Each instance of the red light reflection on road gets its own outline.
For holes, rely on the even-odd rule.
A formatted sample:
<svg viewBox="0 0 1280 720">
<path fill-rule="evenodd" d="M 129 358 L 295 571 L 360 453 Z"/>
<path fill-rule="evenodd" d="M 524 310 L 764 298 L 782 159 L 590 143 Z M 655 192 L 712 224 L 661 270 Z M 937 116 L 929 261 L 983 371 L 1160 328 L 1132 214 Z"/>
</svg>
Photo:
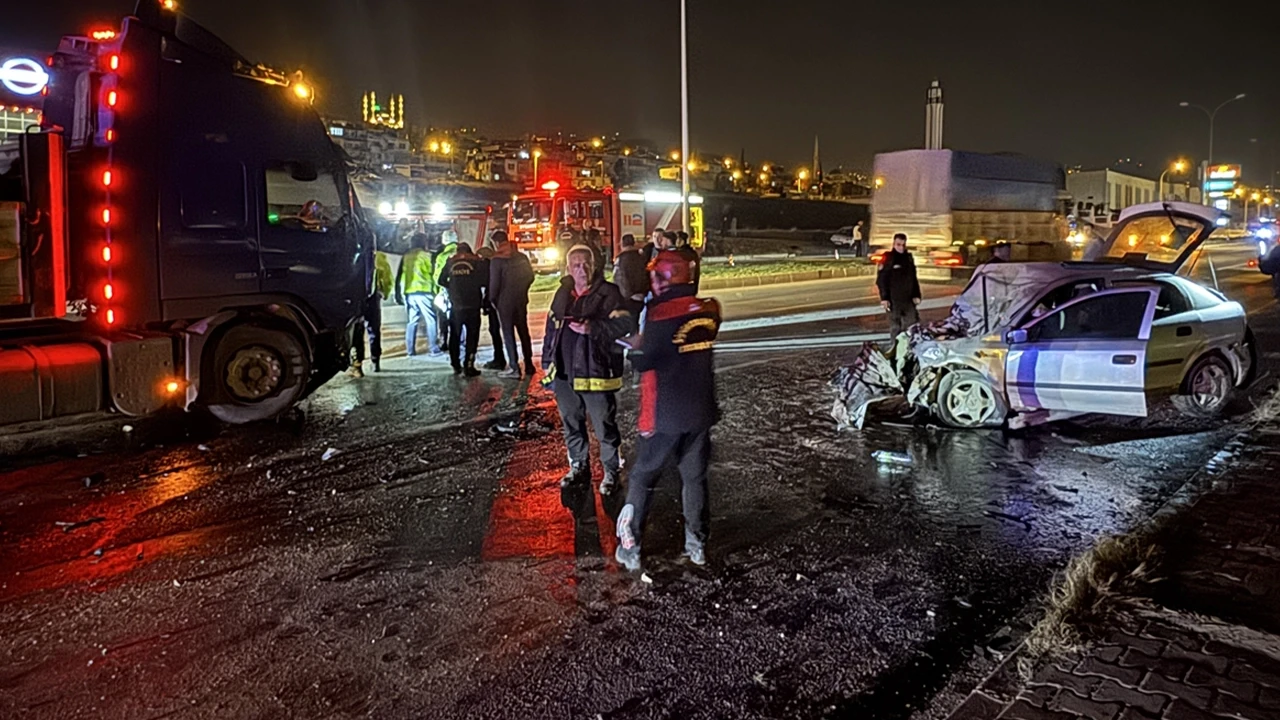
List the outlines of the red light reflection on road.
<svg viewBox="0 0 1280 720">
<path fill-rule="evenodd" d="M 170 533 L 165 531 L 164 507 L 201 490 L 217 478 L 207 465 L 185 464 L 151 474 L 121 490 L 108 483 L 85 503 L 60 502 L 45 512 L 50 516 L 33 518 L 35 524 L 6 555 L 0 569 L 6 577 L 6 586 L 0 589 L 0 600 L 30 593 L 80 585 L 99 590 L 128 573 L 164 557 L 175 555 L 206 543 L 209 537 L 218 532 L 217 527 L 201 526 Z M 38 469 L 48 478 L 53 475 L 63 479 L 48 482 L 65 482 L 68 463 Z M 81 526 L 68 529 L 56 522 L 86 522 Z M 192 528 L 192 517 L 183 515 L 182 528 Z M 175 453 L 175 464 L 189 459 Z M 102 556 L 94 556 L 94 550 L 102 550 Z"/>
</svg>

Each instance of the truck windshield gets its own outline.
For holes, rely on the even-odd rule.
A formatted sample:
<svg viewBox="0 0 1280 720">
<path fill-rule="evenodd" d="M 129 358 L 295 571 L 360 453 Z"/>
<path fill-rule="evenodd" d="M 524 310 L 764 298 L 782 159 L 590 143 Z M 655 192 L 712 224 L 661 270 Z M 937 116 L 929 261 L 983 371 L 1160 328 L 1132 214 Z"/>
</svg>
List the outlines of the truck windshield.
<svg viewBox="0 0 1280 720">
<path fill-rule="evenodd" d="M 513 212 L 513 218 L 515 222 L 520 223 L 545 222 L 551 220 L 552 204 L 551 200 L 524 200 L 516 202 Z"/>
</svg>

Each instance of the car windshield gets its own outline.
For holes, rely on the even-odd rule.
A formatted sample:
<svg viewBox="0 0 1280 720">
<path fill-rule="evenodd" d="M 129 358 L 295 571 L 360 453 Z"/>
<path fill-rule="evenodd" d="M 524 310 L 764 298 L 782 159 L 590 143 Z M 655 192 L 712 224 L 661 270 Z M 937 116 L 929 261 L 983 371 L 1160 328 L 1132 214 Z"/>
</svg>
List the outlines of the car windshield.
<svg viewBox="0 0 1280 720">
<path fill-rule="evenodd" d="M 1205 231 L 1205 226 L 1196 219 L 1161 214 L 1136 218 L 1126 223 L 1105 257 L 1117 260 L 1134 259 L 1145 260 L 1165 264 L 1177 263 L 1186 245 L 1198 239 L 1199 235 Z"/>
<path fill-rule="evenodd" d="M 1062 268 L 1059 264 L 1020 263 L 984 264 L 975 273 L 972 280 L 955 302 L 952 313 L 965 319 L 971 336 L 1002 330 L 1012 326 L 1032 303 L 1041 298 L 1046 287 L 1060 284 L 1064 277 Z"/>
<path fill-rule="evenodd" d="M 528 223 L 549 221 L 551 217 L 552 205 L 551 200 L 526 200 L 517 202 L 514 207 L 513 214 L 514 221 L 518 223 Z"/>
</svg>

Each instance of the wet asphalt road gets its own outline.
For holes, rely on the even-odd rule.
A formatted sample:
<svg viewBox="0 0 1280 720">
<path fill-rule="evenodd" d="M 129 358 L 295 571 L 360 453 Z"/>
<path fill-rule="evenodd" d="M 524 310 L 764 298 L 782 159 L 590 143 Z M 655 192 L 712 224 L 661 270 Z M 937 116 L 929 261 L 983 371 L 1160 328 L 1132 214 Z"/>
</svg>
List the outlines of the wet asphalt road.
<svg viewBox="0 0 1280 720">
<path fill-rule="evenodd" d="M 877 425 L 860 434 L 835 432 L 826 382 L 859 337 L 882 331 L 883 318 L 874 314 L 727 332 L 717 372 L 725 419 L 714 434 L 712 564 L 703 571 L 680 563 L 678 480 L 669 476 L 661 487 L 646 541 L 648 580 L 619 571 L 611 559 L 618 499 L 559 490 L 566 464 L 552 401 L 535 384 L 453 379 L 445 365 L 390 359 L 382 374 L 334 381 L 307 405 L 305 420 L 221 431 L 184 418 L 153 420 L 82 443 L 86 457 L 6 458 L 13 469 L 0 475 L 0 717 L 62 718 L 495 717 L 905 717 L 947 704 L 1001 643 L 1006 627 L 1040 596 L 1053 571 L 1104 533 L 1122 532 L 1148 516 L 1235 431 L 1229 423 L 1187 423 L 1163 407 L 1142 421 L 1094 418 L 1016 433 L 964 432 Z M 1256 275 L 1226 272 L 1222 287 L 1248 304 L 1274 385 L 1279 314 Z M 912 452 L 916 466 L 905 470 L 877 468 L 868 453 L 881 448 Z M 623 427 L 635 427 L 635 394 L 622 393 Z M 850 338 L 846 348 L 801 342 L 835 335 Z"/>
</svg>

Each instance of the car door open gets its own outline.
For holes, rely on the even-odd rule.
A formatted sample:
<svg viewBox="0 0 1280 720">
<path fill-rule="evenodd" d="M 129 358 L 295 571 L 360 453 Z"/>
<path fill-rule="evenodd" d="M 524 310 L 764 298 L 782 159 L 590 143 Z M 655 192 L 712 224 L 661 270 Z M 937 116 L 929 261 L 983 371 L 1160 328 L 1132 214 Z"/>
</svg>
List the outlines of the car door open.
<svg viewBox="0 0 1280 720">
<path fill-rule="evenodd" d="M 1159 288 L 1153 287 L 1134 287 L 1103 291 L 1078 298 L 1035 320 L 1023 328 L 1010 331 L 1006 371 L 1006 384 L 1011 407 L 1020 412 L 1043 410 L 1135 416 L 1145 416 L 1147 412 L 1145 391 L 1146 355 Z"/>
</svg>

